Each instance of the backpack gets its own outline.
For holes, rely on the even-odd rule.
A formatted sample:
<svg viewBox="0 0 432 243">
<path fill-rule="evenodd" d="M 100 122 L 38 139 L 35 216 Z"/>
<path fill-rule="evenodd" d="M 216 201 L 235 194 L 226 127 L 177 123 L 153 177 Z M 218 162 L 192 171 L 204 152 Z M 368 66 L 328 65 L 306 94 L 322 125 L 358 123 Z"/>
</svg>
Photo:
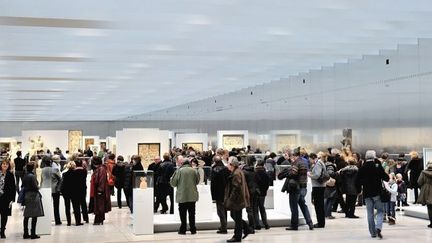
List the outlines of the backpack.
<svg viewBox="0 0 432 243">
<path fill-rule="evenodd" d="M 336 173 L 335 172 L 335 166 L 332 164 L 326 166 L 326 172 L 328 175 Z M 333 178 L 331 177 L 327 180 L 326 185 L 326 186 L 330 187 L 334 187 L 336 183 L 336 180 Z"/>
<path fill-rule="evenodd" d="M 323 167 L 320 177 L 316 180 L 320 183 L 324 183 L 327 182 L 330 178 L 330 176 L 324 163 L 320 161 L 319 161 L 323 166 Z"/>
<path fill-rule="evenodd" d="M 264 167 L 267 173 L 268 172 L 274 172 L 274 168 L 272 163 L 268 162 L 267 161 L 264 165 Z"/>
</svg>

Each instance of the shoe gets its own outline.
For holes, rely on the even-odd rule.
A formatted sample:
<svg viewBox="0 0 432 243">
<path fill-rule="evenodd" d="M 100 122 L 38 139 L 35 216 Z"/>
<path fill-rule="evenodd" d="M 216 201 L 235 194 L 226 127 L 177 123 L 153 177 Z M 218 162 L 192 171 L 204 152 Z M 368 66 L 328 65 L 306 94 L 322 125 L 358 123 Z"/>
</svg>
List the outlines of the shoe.
<svg viewBox="0 0 432 243">
<path fill-rule="evenodd" d="M 38 235 L 32 235 L 31 234 L 30 239 L 38 239 L 41 237 Z"/>
<path fill-rule="evenodd" d="M 186 235 L 186 232 L 182 231 L 178 231 L 178 234 L 181 235 Z"/>
<path fill-rule="evenodd" d="M 427 226 L 427 227 L 432 228 L 432 223 Z"/>
<path fill-rule="evenodd" d="M 103 222 L 95 223 L 97 222 L 93 223 L 93 225 L 103 225 Z"/>
<path fill-rule="evenodd" d="M 333 216 L 328 216 L 327 219 L 335 219 L 335 217 Z"/>
<path fill-rule="evenodd" d="M 71 223 L 67 223 L 67 226 L 71 226 Z"/>
<path fill-rule="evenodd" d="M 309 230 L 313 230 L 314 228 L 314 226 L 311 222 L 309 225 L 308 223 L 309 229 Z"/>
<path fill-rule="evenodd" d="M 256 229 L 254 230 L 261 230 L 261 227 L 259 226 L 254 228 Z"/>
<path fill-rule="evenodd" d="M 296 227 L 288 227 L 284 229 L 287 229 L 285 230 L 292 231 L 296 231 L 299 229 Z"/>
<path fill-rule="evenodd" d="M 192 235 L 196 234 L 197 232 L 196 227 L 195 229 L 191 229 L 190 231 Z"/>
<path fill-rule="evenodd" d="M 325 227 L 318 224 L 314 224 L 313 227 L 314 228 L 323 228 Z"/>
<path fill-rule="evenodd" d="M 227 230 L 219 230 L 215 233 L 220 234 L 227 234 L 228 233 Z"/>
<path fill-rule="evenodd" d="M 371 235 L 372 238 L 376 238 L 378 236 L 374 235 Z"/>
<path fill-rule="evenodd" d="M 265 229 L 267 230 L 271 228 L 270 227 L 269 225 L 265 225 Z"/>
<path fill-rule="evenodd" d="M 6 237 L 4 231 L 1 231 L 0 236 L 1 239 L 5 239 Z"/>
<path fill-rule="evenodd" d="M 160 211 L 160 214 L 166 214 L 166 211 Z"/>
<path fill-rule="evenodd" d="M 56 223 L 54 224 L 56 225 L 62 225 L 62 222 L 58 222 Z"/>
<path fill-rule="evenodd" d="M 401 211 L 401 209 L 399 208 L 397 208 L 396 211 Z"/>
<path fill-rule="evenodd" d="M 89 222 L 89 220 L 85 220 L 85 223 L 88 224 Z"/>
<path fill-rule="evenodd" d="M 76 226 L 78 226 L 85 225 L 83 223 L 77 223 Z"/>
<path fill-rule="evenodd" d="M 377 231 L 377 235 L 381 240 L 383 237 L 381 233 L 381 230 L 379 229 L 375 230 Z"/>
<path fill-rule="evenodd" d="M 232 238 L 226 241 L 227 242 L 241 242 L 241 239 Z"/>
<path fill-rule="evenodd" d="M 30 239 L 31 236 L 28 234 L 23 234 L 23 239 Z"/>
<path fill-rule="evenodd" d="M 350 216 L 345 217 L 347 218 L 353 218 L 355 219 L 360 218 L 358 216 L 354 215 Z"/>
<path fill-rule="evenodd" d="M 410 205 L 406 203 L 406 204 L 401 205 L 403 206 L 410 206 Z"/>
<path fill-rule="evenodd" d="M 242 238 L 243 239 L 245 239 L 249 234 L 250 233 L 249 230 L 246 230 L 242 233 L 244 234 Z"/>
<path fill-rule="evenodd" d="M 337 211 L 337 213 L 345 213 L 345 211 L 344 210 L 341 210 Z"/>
</svg>

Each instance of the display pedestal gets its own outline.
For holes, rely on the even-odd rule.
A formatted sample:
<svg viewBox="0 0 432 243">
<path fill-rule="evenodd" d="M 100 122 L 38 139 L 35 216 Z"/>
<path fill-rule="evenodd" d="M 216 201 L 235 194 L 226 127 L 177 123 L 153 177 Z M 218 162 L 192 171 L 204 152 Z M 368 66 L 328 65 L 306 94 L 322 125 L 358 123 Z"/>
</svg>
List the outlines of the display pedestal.
<svg viewBox="0 0 432 243">
<path fill-rule="evenodd" d="M 213 215 L 212 199 L 211 196 L 210 185 L 197 185 L 197 189 L 199 194 L 199 199 L 197 203 L 196 204 L 196 221 L 200 221 L 211 220 Z"/>
<path fill-rule="evenodd" d="M 36 232 L 39 235 L 49 235 L 51 234 L 51 230 L 53 215 L 53 208 L 51 192 L 51 188 L 40 188 L 40 193 L 42 197 L 42 203 L 44 212 L 44 216 L 42 217 L 38 217 Z"/>
<path fill-rule="evenodd" d="M 274 208 L 275 212 L 285 214 L 283 215 L 291 216 L 291 211 L 289 205 L 289 196 L 290 195 L 285 192 L 281 192 L 285 179 L 283 180 L 275 180 L 274 183 L 273 190 Z"/>
<path fill-rule="evenodd" d="M 153 188 L 142 189 L 136 188 L 133 191 L 133 207 L 134 211 L 133 216 L 133 233 L 137 235 L 154 234 L 154 211 L 153 213 L 154 203 Z"/>
</svg>

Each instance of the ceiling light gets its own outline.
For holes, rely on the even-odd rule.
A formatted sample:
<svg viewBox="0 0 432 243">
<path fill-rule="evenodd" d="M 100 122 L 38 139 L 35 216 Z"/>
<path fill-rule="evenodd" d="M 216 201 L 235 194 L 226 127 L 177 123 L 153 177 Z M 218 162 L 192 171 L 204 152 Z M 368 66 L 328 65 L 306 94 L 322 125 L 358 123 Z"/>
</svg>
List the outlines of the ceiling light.
<svg viewBox="0 0 432 243">
<path fill-rule="evenodd" d="M 151 66 L 145 63 L 134 63 L 129 65 L 131 66 L 129 67 L 136 68 L 148 68 Z"/>
<path fill-rule="evenodd" d="M 68 68 L 63 69 L 59 70 L 60 72 L 67 73 L 78 73 L 82 71 L 78 69 Z"/>
<path fill-rule="evenodd" d="M 72 32 L 72 35 L 76 36 L 91 37 L 95 37 L 108 36 L 108 35 L 107 31 L 99 29 L 77 29 Z"/>
</svg>

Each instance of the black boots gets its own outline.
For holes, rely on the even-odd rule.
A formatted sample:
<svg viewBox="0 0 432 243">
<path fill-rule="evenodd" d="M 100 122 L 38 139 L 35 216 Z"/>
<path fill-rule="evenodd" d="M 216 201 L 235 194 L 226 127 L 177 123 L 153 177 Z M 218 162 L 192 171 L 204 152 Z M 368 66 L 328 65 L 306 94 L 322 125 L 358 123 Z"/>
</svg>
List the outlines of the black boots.
<svg viewBox="0 0 432 243">
<path fill-rule="evenodd" d="M 2 228 L 0 232 L 0 237 L 1 239 L 5 239 L 6 238 L 5 233 L 5 228 Z"/>
</svg>

